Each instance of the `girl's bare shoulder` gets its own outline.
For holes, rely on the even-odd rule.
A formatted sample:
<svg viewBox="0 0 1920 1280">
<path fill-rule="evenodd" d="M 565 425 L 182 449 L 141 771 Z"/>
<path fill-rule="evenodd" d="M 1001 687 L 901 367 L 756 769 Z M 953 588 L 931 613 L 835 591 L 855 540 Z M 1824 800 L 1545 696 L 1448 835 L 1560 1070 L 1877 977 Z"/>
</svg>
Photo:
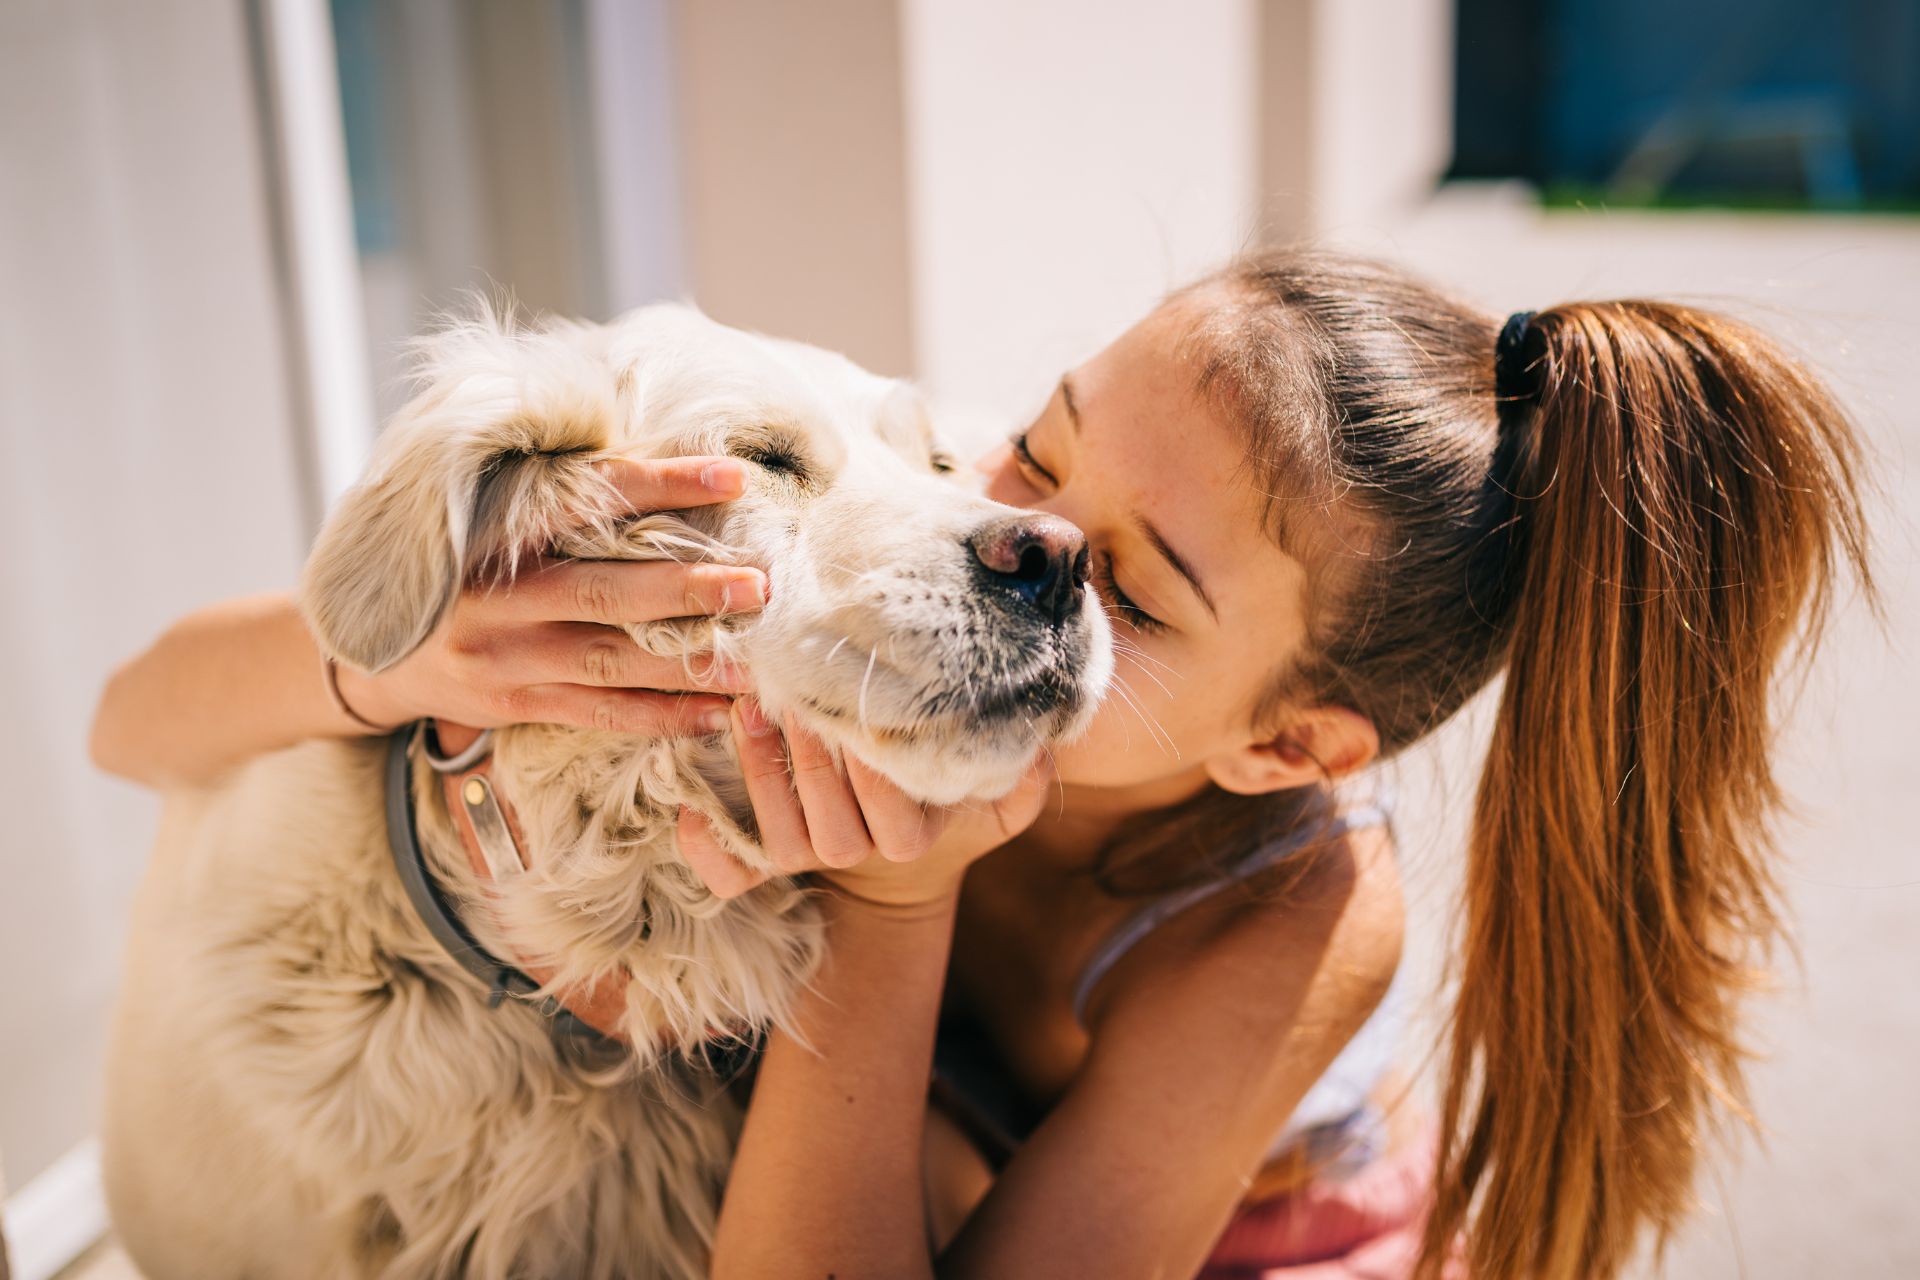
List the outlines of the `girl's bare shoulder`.
<svg viewBox="0 0 1920 1280">
<path fill-rule="evenodd" d="M 1323 1033 L 1335 1053 L 1384 996 L 1399 963 L 1405 925 L 1404 901 L 1390 833 L 1377 826 L 1346 832 L 1300 861 L 1288 860 L 1231 891 L 1219 893 L 1164 922 L 1115 966 L 1087 1020 L 1097 1041 L 1103 1027 L 1131 1022 L 1131 1015 L 1174 1005 L 1217 1011 L 1217 1018 L 1234 1023 L 1242 1040 L 1255 1043 Z"/>
</svg>

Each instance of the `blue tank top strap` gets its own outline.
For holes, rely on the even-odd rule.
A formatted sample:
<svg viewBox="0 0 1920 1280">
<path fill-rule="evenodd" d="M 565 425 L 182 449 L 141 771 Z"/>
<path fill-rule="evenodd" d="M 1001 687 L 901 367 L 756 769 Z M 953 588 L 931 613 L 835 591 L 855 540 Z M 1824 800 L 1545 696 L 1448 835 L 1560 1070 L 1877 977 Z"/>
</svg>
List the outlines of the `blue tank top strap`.
<svg viewBox="0 0 1920 1280">
<path fill-rule="evenodd" d="M 1353 784 L 1336 786 L 1336 795 L 1346 799 L 1326 822 L 1291 831 L 1256 847 L 1220 876 L 1151 901 L 1113 929 L 1093 950 L 1074 989 L 1073 1006 L 1076 1022 L 1084 1026 L 1086 1005 L 1098 983 L 1132 947 L 1163 923 L 1228 886 L 1241 883 L 1303 849 L 1348 832 L 1389 825 L 1391 818 L 1392 789 L 1382 780 L 1370 779 L 1370 788 L 1356 795 Z"/>
</svg>

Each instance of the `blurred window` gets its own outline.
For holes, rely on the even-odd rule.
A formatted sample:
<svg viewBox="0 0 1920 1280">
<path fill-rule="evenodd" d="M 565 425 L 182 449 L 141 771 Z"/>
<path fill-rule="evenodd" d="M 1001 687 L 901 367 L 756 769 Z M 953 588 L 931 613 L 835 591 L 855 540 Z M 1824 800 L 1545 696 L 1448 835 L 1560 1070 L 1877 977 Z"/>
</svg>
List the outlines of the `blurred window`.
<svg viewBox="0 0 1920 1280">
<path fill-rule="evenodd" d="M 1455 178 L 1528 178 L 1550 203 L 1713 204 L 1920 211 L 1920 4 L 1913 0 L 1458 0 Z"/>
</svg>

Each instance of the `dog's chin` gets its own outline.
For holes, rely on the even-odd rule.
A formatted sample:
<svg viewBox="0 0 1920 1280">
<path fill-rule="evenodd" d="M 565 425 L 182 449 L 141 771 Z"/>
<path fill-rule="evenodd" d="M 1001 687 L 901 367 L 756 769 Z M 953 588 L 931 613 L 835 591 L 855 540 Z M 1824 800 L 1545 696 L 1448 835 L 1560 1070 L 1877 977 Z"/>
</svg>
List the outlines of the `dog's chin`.
<svg viewBox="0 0 1920 1280">
<path fill-rule="evenodd" d="M 859 740 L 843 744 L 843 748 L 892 781 L 907 795 L 925 804 L 943 805 L 1000 799 L 1014 788 L 1033 759 L 1036 744 L 1030 731 L 1004 731 L 953 737 L 944 747 L 930 737 L 909 745 L 866 734 L 855 735 Z"/>
<path fill-rule="evenodd" d="M 1091 690 L 1052 687 L 1027 691 L 1024 699 L 1011 689 L 1004 698 L 984 697 L 966 712 L 919 723 L 910 730 L 854 724 L 843 718 L 808 714 L 803 697 L 796 715 L 802 724 L 838 749 L 855 756 L 920 803 L 947 805 L 972 800 L 996 800 L 1011 791 L 1029 768 L 1040 748 L 1079 737 L 1092 721 L 1097 699 Z"/>
</svg>

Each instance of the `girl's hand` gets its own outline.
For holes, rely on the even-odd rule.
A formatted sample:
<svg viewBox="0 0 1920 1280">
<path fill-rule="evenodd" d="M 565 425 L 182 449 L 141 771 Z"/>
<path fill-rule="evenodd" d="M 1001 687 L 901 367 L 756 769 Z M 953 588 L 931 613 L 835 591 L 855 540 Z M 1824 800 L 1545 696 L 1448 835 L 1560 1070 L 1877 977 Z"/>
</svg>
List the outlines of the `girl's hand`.
<svg viewBox="0 0 1920 1280">
<path fill-rule="evenodd" d="M 824 743 L 788 719 L 784 732 L 764 718 L 756 701 L 745 697 L 734 702 L 732 730 L 768 860 L 784 875 L 817 872 L 848 896 L 887 906 L 910 906 L 939 900 L 955 892 L 968 865 L 1029 827 L 1040 813 L 1053 778 L 1044 753 L 1010 794 L 994 802 L 943 808 L 922 805 L 851 756 L 838 765 Z M 738 862 L 714 840 L 704 816 L 683 808 L 678 826 L 682 855 L 714 894 L 730 899 L 770 878 Z"/>
<path fill-rule="evenodd" d="M 535 721 L 650 735 L 713 732 L 728 723 L 728 694 L 749 688 L 744 672 L 721 664 L 696 665 L 690 675 L 679 661 L 654 657 L 641 650 L 620 626 L 669 618 L 757 609 L 767 600 L 767 579 L 758 569 L 697 563 L 543 560 L 506 587 L 468 587 L 422 648 L 377 676 L 340 666 L 340 693 L 356 714 L 376 723 L 396 725 L 429 716 L 477 728 Z M 638 514 L 737 499 L 746 484 L 743 463 L 725 458 L 687 457 L 663 461 L 612 459 L 597 464 Z"/>
</svg>

